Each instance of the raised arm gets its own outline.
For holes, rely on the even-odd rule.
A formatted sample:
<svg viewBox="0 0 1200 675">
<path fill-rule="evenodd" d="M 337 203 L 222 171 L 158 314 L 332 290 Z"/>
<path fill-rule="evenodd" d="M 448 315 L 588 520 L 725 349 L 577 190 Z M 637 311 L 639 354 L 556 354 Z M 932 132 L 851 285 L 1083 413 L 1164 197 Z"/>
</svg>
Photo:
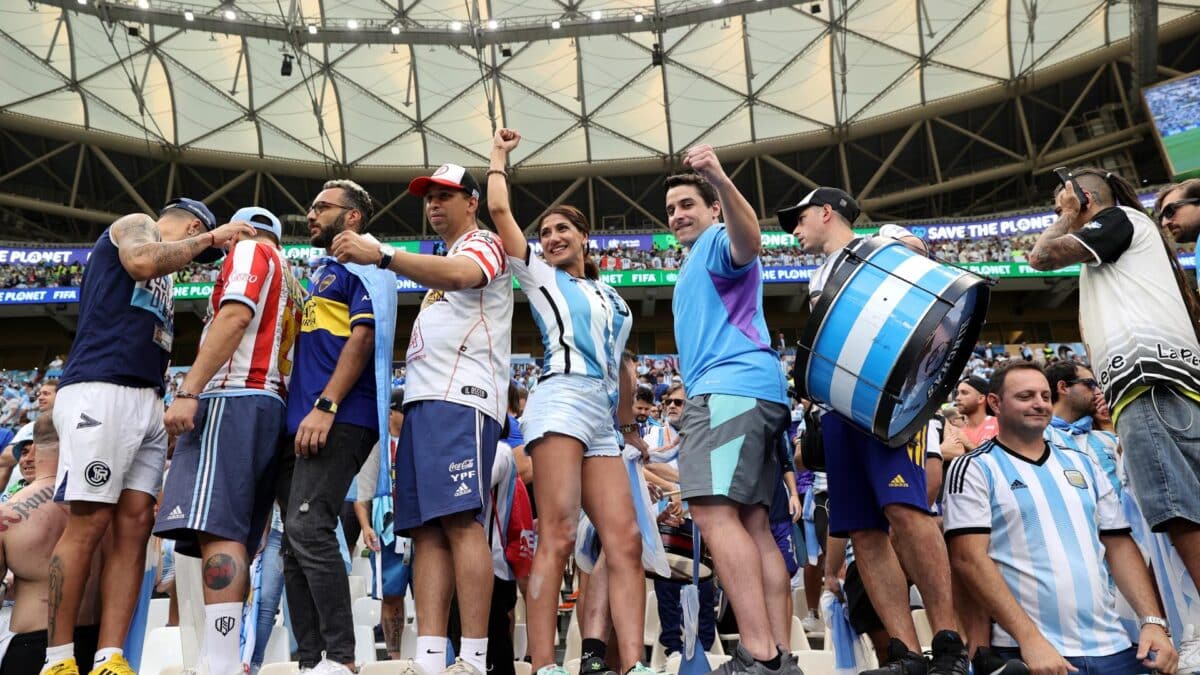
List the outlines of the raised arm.
<svg viewBox="0 0 1200 675">
<path fill-rule="evenodd" d="M 1028 256 L 1029 265 L 1039 271 L 1055 270 L 1073 264 L 1087 262 L 1093 259 L 1092 253 L 1076 237 L 1066 236 L 1078 231 L 1088 220 L 1087 212 L 1081 213 L 1080 202 L 1069 182 L 1056 196 L 1056 210 L 1059 216 L 1055 223 L 1042 232 Z"/>
<path fill-rule="evenodd" d="M 171 274 L 185 267 L 199 254 L 210 247 L 223 247 L 235 239 L 238 235 L 253 236 L 255 232 L 253 227 L 245 223 L 230 223 L 179 241 L 163 242 L 158 228 L 154 220 L 145 214 L 131 214 L 118 219 L 111 228 L 112 240 L 119 250 L 119 258 L 122 265 L 135 280 L 143 281 Z"/>
<path fill-rule="evenodd" d="M 527 257 L 528 244 L 520 227 L 513 216 L 508 191 L 507 176 L 505 170 L 509 153 L 519 145 L 521 137 L 515 130 L 499 128 L 494 136 L 487 178 L 487 204 L 490 215 L 501 237 L 508 255 L 523 260 Z"/>
<path fill-rule="evenodd" d="M 697 146 L 687 151 L 683 163 L 702 175 L 716 190 L 721 206 L 726 230 L 730 240 L 731 257 L 736 266 L 744 266 L 760 255 L 762 243 L 761 231 L 755 211 L 724 171 L 712 147 L 706 144 Z"/>
</svg>

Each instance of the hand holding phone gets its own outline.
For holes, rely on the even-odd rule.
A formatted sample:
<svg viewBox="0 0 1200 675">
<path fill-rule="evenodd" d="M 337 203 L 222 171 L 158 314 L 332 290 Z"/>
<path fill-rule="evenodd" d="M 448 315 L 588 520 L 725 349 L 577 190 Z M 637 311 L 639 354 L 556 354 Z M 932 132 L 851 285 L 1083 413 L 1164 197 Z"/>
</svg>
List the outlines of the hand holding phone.
<svg viewBox="0 0 1200 675">
<path fill-rule="evenodd" d="M 1058 167 L 1053 170 L 1061 185 L 1065 186 L 1069 183 L 1080 204 L 1080 212 L 1085 211 L 1089 205 L 1089 200 L 1087 195 L 1079 185 L 1077 181 L 1066 167 Z"/>
</svg>

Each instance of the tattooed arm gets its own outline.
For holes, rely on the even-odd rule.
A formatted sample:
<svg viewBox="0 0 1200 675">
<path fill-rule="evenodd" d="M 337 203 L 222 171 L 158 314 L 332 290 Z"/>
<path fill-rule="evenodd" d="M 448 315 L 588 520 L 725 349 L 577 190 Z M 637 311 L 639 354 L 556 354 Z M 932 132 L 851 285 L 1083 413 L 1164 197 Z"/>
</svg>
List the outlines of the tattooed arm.
<svg viewBox="0 0 1200 675">
<path fill-rule="evenodd" d="M 1095 255 L 1076 237 L 1070 235 L 1079 227 L 1071 227 L 1073 214 L 1065 213 L 1040 235 L 1034 247 L 1028 256 L 1028 262 L 1035 270 L 1044 271 L 1055 270 L 1072 264 L 1095 261 Z"/>
<path fill-rule="evenodd" d="M 118 246 L 120 259 L 127 272 L 136 280 L 142 281 L 164 276 L 183 268 L 203 251 L 213 245 L 214 237 L 207 231 L 197 236 L 174 242 L 163 242 L 154 220 L 143 214 L 132 214 L 118 219 L 113 225 L 111 231 L 114 243 Z"/>
</svg>

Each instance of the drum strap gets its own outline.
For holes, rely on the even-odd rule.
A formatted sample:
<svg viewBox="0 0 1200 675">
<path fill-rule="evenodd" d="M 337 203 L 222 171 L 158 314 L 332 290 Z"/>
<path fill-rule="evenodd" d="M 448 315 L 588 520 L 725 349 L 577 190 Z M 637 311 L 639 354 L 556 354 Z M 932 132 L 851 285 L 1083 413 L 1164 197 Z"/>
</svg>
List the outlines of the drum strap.
<svg viewBox="0 0 1200 675">
<path fill-rule="evenodd" d="M 693 567 L 692 584 L 698 586 L 699 582 L 699 577 L 700 559 L 702 548 L 702 544 L 700 532 L 694 521 L 692 523 L 693 549 Z"/>
</svg>

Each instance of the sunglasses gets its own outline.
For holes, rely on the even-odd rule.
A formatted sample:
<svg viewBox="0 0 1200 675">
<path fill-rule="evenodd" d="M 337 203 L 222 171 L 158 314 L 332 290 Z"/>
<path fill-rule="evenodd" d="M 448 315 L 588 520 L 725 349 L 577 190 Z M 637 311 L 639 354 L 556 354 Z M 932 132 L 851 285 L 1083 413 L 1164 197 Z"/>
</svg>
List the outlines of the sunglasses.
<svg viewBox="0 0 1200 675">
<path fill-rule="evenodd" d="M 1097 380 L 1090 378 L 1082 378 L 1078 379 L 1073 379 L 1068 381 L 1069 385 L 1082 384 L 1091 389 L 1098 389 L 1099 387 Z"/>
<path fill-rule="evenodd" d="M 1173 218 L 1178 210 L 1183 206 L 1200 204 L 1200 198 L 1184 198 L 1164 205 L 1160 214 L 1160 221 Z"/>
<path fill-rule="evenodd" d="M 681 406 L 685 405 L 685 399 L 679 398 L 671 398 L 665 399 L 662 402 L 664 406 L 670 406 L 672 405 Z"/>
</svg>

